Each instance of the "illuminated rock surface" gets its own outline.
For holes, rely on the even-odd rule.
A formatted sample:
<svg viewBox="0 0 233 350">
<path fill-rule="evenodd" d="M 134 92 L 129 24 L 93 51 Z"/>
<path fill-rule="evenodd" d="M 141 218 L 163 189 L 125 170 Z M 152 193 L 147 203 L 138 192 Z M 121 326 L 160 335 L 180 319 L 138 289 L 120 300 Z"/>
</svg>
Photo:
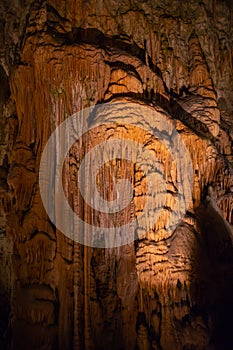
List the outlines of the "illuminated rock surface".
<svg viewBox="0 0 233 350">
<path fill-rule="evenodd" d="M 135 1 L 92 0 L 88 1 L 62 0 L 38 1 L 10 1 L 0 3 L 0 111 L 0 140 L 1 144 L 0 189 L 1 202 L 0 213 L 0 349 L 25 349 L 129 350 L 170 349 L 232 349 L 233 279 L 233 248 L 232 244 L 233 198 L 232 148 L 233 126 L 233 10 L 231 2 L 218 0 L 190 1 L 167 0 Z M 42 204 L 38 182 L 40 160 L 43 149 L 50 135 L 63 120 L 81 109 L 109 101 L 125 101 L 136 103 L 166 114 L 180 134 L 190 154 L 193 164 L 194 187 L 192 201 L 184 219 L 168 238 L 163 230 L 168 214 L 174 210 L 176 182 L 172 160 L 160 143 L 143 132 L 136 134 L 133 128 L 123 129 L 113 125 L 110 131 L 103 128 L 84 139 L 84 146 L 77 143 L 70 149 L 69 158 L 64 169 L 64 180 L 70 205 L 85 220 L 90 220 L 90 209 L 85 206 L 77 189 L 77 174 L 83 152 L 109 137 L 121 138 L 124 133 L 129 134 L 157 154 L 170 190 L 167 196 L 166 209 L 152 230 L 136 232 L 143 237 L 128 245 L 109 249 L 91 248 L 72 241 L 56 229 L 49 219 Z M 138 215 L 145 203 L 148 189 L 141 172 L 130 163 L 118 160 L 105 166 L 99 179 L 100 193 L 105 194 L 103 176 L 113 190 L 111 171 L 120 179 L 122 174 L 134 184 L 134 201 L 121 221 Z"/>
</svg>

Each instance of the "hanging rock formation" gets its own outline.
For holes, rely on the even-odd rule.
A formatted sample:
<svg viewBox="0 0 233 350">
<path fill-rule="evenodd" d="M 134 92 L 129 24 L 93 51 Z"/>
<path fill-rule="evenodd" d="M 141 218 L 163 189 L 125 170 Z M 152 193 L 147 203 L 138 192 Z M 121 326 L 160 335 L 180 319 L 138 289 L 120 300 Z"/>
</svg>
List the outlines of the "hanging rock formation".
<svg viewBox="0 0 233 350">
<path fill-rule="evenodd" d="M 210 0 L 192 1 L 167 0 L 161 1 L 67 0 L 27 1 L 3 0 L 0 5 L 0 144 L 0 195 L 1 199 L 0 216 L 0 348 L 17 350 L 24 349 L 126 350 L 173 349 L 231 349 L 233 302 L 233 248 L 232 244 L 233 204 L 232 140 L 233 135 L 233 9 L 231 1 Z M 145 225 L 139 225 L 135 242 L 113 248 L 96 248 L 83 245 L 65 236 L 50 220 L 42 203 L 39 185 L 39 169 L 42 152 L 51 134 L 68 117 L 85 108 L 108 102 L 115 103 L 120 101 L 144 107 L 146 111 L 152 110 L 171 121 L 185 144 L 192 160 L 193 190 L 191 202 L 185 216 L 176 229 L 168 235 L 165 227 L 169 216 L 175 209 L 178 181 L 171 155 L 162 144 L 143 129 L 138 134 L 132 126 L 124 127 L 110 122 L 109 127 L 98 127 L 72 145 L 65 161 L 63 176 L 65 192 L 71 208 L 84 220 L 104 225 L 107 216 L 92 211 L 83 200 L 77 186 L 78 173 L 83 154 L 107 139 L 119 139 L 130 136 L 156 155 L 159 165 L 164 172 L 167 192 L 165 209 L 154 227 L 143 231 Z M 134 193 L 132 202 L 122 216 L 113 216 L 112 221 L 126 222 L 140 214 L 150 193 L 145 177 L 140 168 L 123 159 L 117 159 L 104 166 L 97 177 L 100 194 L 107 200 L 115 199 L 113 176 L 117 179 L 128 179 L 133 185 Z M 103 118 L 97 109 L 90 124 Z M 142 123 L 149 123 L 146 113 L 142 118 Z"/>
</svg>

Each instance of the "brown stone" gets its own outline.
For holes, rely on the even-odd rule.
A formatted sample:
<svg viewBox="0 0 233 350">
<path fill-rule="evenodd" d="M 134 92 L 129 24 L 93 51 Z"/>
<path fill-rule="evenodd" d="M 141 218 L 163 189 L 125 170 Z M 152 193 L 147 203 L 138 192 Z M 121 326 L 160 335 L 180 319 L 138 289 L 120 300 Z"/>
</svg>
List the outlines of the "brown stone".
<svg viewBox="0 0 233 350">
<path fill-rule="evenodd" d="M 3 0 L 0 5 L 0 201 L 0 349 L 123 350 L 172 349 L 230 349 L 233 306 L 233 248 L 232 244 L 233 192 L 232 148 L 233 130 L 233 8 L 231 2 L 226 0 L 183 1 L 175 0 L 157 1 L 71 0 L 25 1 Z M 50 135 L 68 117 L 84 108 L 103 103 L 119 101 L 137 104 L 146 108 L 142 120 L 142 129 L 114 124 L 108 114 L 102 115 L 96 109 L 90 124 L 107 117 L 108 125 L 95 128 L 70 148 L 63 167 L 63 180 L 66 196 L 70 205 L 83 220 L 105 226 L 108 215 L 92 210 L 83 200 L 77 186 L 78 171 L 84 154 L 103 141 L 130 137 L 140 143 L 157 157 L 159 166 L 164 171 L 167 191 L 165 209 L 154 226 L 143 222 L 134 234 L 140 237 L 128 245 L 104 249 L 82 245 L 65 236 L 50 220 L 42 203 L 39 186 L 39 169 L 42 152 Z M 147 118 L 150 108 L 171 122 L 185 143 L 192 160 L 194 181 L 192 200 L 185 216 L 177 228 L 168 235 L 166 225 L 172 212 L 176 211 L 178 179 L 174 161 L 165 146 L 143 128 L 144 123 L 151 125 Z M 138 218 L 144 207 L 149 194 L 148 184 L 140 167 L 121 159 L 104 164 L 97 178 L 99 192 L 106 200 L 115 200 L 114 179 L 128 178 L 133 183 L 134 195 L 133 200 L 123 213 L 111 216 L 112 226 Z"/>
</svg>

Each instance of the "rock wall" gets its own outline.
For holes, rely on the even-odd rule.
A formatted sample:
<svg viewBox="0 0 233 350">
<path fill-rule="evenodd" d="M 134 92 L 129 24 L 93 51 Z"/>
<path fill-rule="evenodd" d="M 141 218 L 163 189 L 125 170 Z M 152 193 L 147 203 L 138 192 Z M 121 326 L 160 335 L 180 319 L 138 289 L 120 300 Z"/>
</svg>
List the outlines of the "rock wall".
<svg viewBox="0 0 233 350">
<path fill-rule="evenodd" d="M 1 216 L 0 239 L 0 347 L 6 349 L 126 349 L 231 349 L 233 273 L 232 221 L 233 200 L 232 149 L 233 125 L 233 9 L 230 1 L 211 0 L 197 1 L 104 1 L 49 0 L 45 1 L 2 1 L 0 5 L 1 50 L 0 55 L 0 107 L 1 111 L 0 128 L 1 158 L 0 176 Z M 111 130 L 102 128 L 84 138 L 83 144 L 75 143 L 69 152 L 64 172 L 70 206 L 86 221 L 92 213 L 83 201 L 76 185 L 81 153 L 107 138 L 122 138 L 125 133 L 155 152 L 166 174 L 165 179 L 170 188 L 164 213 L 152 230 L 135 232 L 141 237 L 131 244 L 109 249 L 94 248 L 79 244 L 63 235 L 50 220 L 42 204 L 38 181 L 41 155 L 50 134 L 68 117 L 81 109 L 110 101 L 127 101 L 156 111 L 170 120 L 181 136 L 190 154 L 193 165 L 194 187 L 191 204 L 182 222 L 168 238 L 164 229 L 168 214 L 174 211 L 177 181 L 171 158 L 161 144 L 144 132 L 135 135 L 133 127 L 122 129 L 112 124 Z M 129 178 L 134 183 L 134 200 L 122 220 L 139 214 L 149 193 L 141 171 L 121 159 L 109 165 L 113 173 Z M 102 174 L 113 187 L 107 166 Z M 100 174 L 100 191 L 104 194 L 103 182 Z M 97 111 L 95 121 L 100 118 Z M 148 121 L 144 115 L 143 123 Z"/>
</svg>

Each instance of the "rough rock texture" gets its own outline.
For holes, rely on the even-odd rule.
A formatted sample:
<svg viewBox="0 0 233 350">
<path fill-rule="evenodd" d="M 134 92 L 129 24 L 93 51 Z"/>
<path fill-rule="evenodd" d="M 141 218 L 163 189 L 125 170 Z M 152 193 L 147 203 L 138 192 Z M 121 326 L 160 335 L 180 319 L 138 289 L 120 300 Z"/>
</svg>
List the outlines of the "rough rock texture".
<svg viewBox="0 0 233 350">
<path fill-rule="evenodd" d="M 233 9 L 231 1 L 209 0 L 198 1 L 158 0 L 145 1 L 80 0 L 16 1 L 11 0 L 0 3 L 0 141 L 1 145 L 0 188 L 1 205 L 0 210 L 0 348 L 23 349 L 126 349 L 232 349 L 233 279 L 232 213 L 233 207 L 232 143 L 233 133 Z M 170 237 L 157 233 L 163 228 L 166 217 L 173 210 L 176 182 L 171 160 L 162 146 L 144 134 L 138 135 L 140 141 L 159 154 L 159 161 L 166 171 L 166 181 L 171 187 L 165 213 L 156 226 L 132 244 L 110 249 L 91 248 L 74 242 L 59 232 L 49 219 L 43 207 L 38 184 L 40 157 L 49 136 L 64 119 L 83 108 L 114 100 L 134 101 L 164 113 L 170 118 L 186 144 L 193 162 L 194 186 L 192 203 L 183 221 Z M 67 195 L 70 205 L 87 219 L 91 214 L 81 200 L 76 187 L 77 173 L 80 163 L 79 154 L 83 150 L 78 143 L 70 149 L 68 164 L 64 172 L 68 188 Z M 115 173 L 123 172 L 135 185 L 134 205 L 130 209 L 136 217 L 148 193 L 141 171 L 119 160 L 110 166 Z M 101 130 L 89 136 L 89 147 L 104 139 L 108 130 Z M 122 137 L 122 131 L 113 126 L 109 137 Z M 108 178 L 109 170 L 105 167 L 101 176 Z M 129 129 L 124 133 L 134 133 Z"/>
</svg>

